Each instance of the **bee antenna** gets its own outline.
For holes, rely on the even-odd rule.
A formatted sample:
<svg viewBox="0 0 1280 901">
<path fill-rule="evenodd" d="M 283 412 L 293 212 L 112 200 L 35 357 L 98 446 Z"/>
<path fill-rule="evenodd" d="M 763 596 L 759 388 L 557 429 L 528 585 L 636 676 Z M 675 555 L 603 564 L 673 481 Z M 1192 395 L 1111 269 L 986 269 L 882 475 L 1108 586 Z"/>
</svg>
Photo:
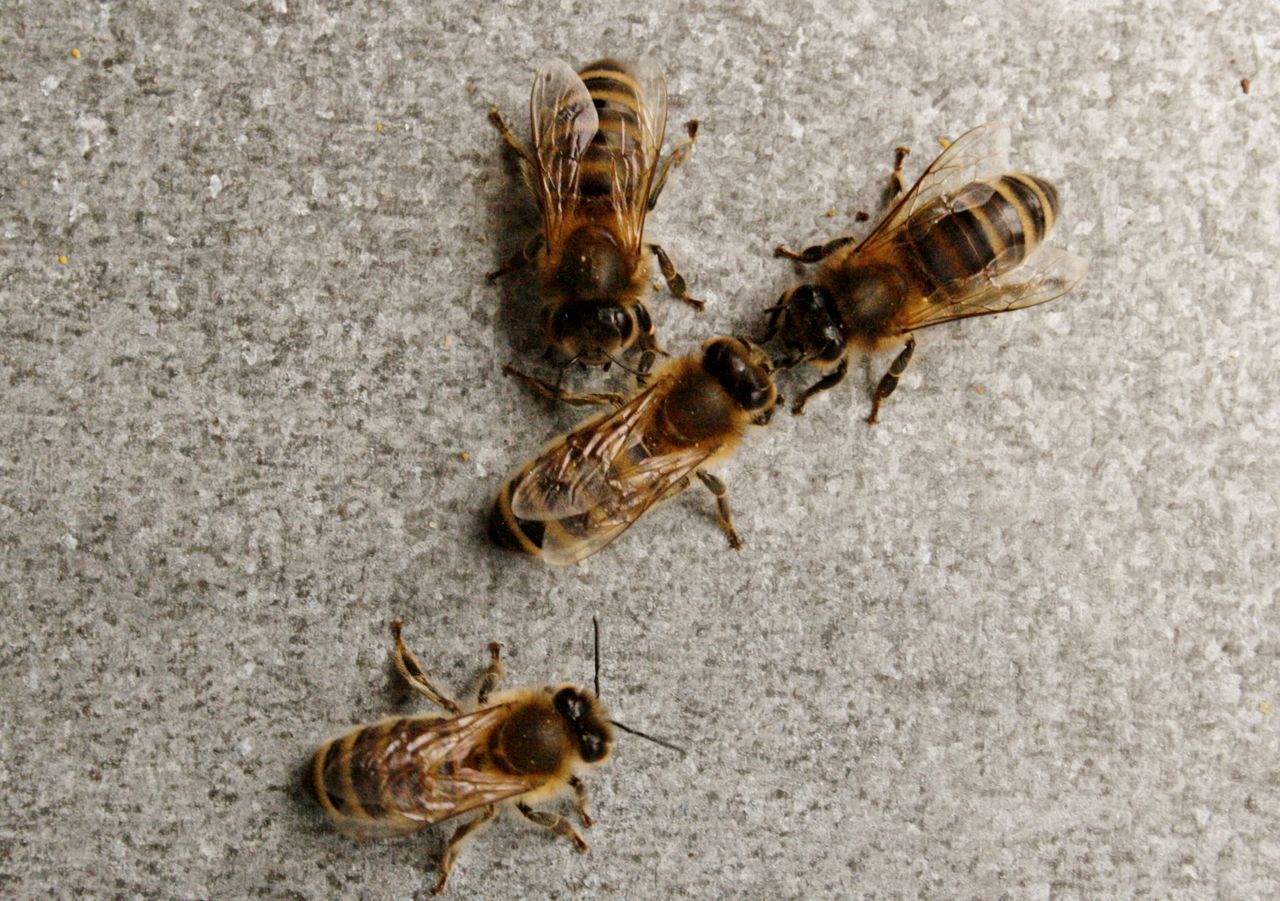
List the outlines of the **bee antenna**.
<svg viewBox="0 0 1280 901">
<path fill-rule="evenodd" d="M 600 695 L 600 653 L 599 630 L 598 618 L 593 615 L 594 655 L 594 689 L 597 699 Z"/>
<path fill-rule="evenodd" d="M 687 749 L 625 725 L 615 720 L 610 719 L 608 722 L 615 727 L 623 731 L 645 739 L 663 747 L 678 753 L 683 757 L 687 755 Z"/>
<path fill-rule="evenodd" d="M 615 364 L 625 371 L 636 376 L 641 376 L 642 373 L 629 367 L 613 356 L 606 351 L 603 351 L 606 357 L 614 364 Z"/>
</svg>

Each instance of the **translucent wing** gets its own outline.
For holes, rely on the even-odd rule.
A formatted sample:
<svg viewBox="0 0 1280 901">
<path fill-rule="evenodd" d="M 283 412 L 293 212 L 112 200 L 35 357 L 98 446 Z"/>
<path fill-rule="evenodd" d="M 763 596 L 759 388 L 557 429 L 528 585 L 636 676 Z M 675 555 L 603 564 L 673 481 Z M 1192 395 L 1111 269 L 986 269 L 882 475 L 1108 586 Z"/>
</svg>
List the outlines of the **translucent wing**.
<svg viewBox="0 0 1280 901">
<path fill-rule="evenodd" d="M 642 241 L 649 196 L 664 140 L 667 117 L 667 85 L 661 69 L 651 59 L 643 59 L 629 66 L 636 88 L 636 134 L 627 134 L 625 130 L 618 141 L 610 141 L 613 158 L 613 186 L 610 199 L 622 243 L 633 255 L 638 255 Z"/>
<path fill-rule="evenodd" d="M 623 533 L 650 509 L 684 491 L 690 484 L 689 475 L 710 456 L 706 450 L 690 448 L 676 453 L 653 458 L 649 465 L 637 468 L 618 478 L 613 491 L 600 499 L 599 504 L 581 515 L 556 521 L 545 529 L 542 545 L 542 557 L 552 565 L 565 565 L 580 561 L 604 548 Z"/>
<path fill-rule="evenodd" d="M 511 705 L 498 705 L 440 722 L 432 731 L 406 741 L 406 750 L 416 757 L 420 778 L 405 785 L 405 800 L 412 802 L 412 810 L 420 811 L 424 821 L 433 823 L 529 791 L 538 784 L 533 778 L 476 768 L 474 753 L 477 749 L 487 751 L 488 733 L 509 715 Z"/>
<path fill-rule="evenodd" d="M 599 128 L 597 112 L 585 84 L 575 71 L 564 62 L 557 60 L 544 66 L 536 73 L 530 99 L 530 116 L 537 172 L 538 202 L 543 214 L 548 242 L 554 243 L 563 223 L 570 218 L 579 198 L 578 187 L 581 176 L 581 163 Z"/>
<path fill-rule="evenodd" d="M 950 287 L 924 300 L 904 320 L 903 332 L 964 318 L 994 314 L 1034 306 L 1056 298 L 1072 290 L 1085 274 L 1088 265 L 1082 258 L 1056 248 L 1041 246 L 1031 257 L 1019 266 L 994 277 L 981 273 L 957 286 Z M 992 271 L 999 271 L 1000 263 L 999 258 L 988 268 Z"/>
<path fill-rule="evenodd" d="M 549 564 L 567 564 L 586 558 L 610 543 L 653 506 L 687 488 L 689 476 L 715 449 L 692 447 L 656 455 L 648 453 L 643 442 L 662 383 L 656 383 L 616 412 L 593 422 L 557 442 L 520 475 L 520 484 L 512 491 L 511 510 L 518 518 L 545 523 L 541 553 Z"/>
<path fill-rule="evenodd" d="M 339 829 L 355 838 L 385 838 L 417 831 L 423 827 L 532 790 L 538 784 L 531 779 L 475 767 L 473 751 L 486 745 L 490 731 L 505 718 L 511 705 L 499 705 L 454 718 L 413 717 L 388 720 L 379 726 L 386 731 L 375 755 L 352 749 L 350 781 L 367 816 L 363 818 L 341 810 L 330 810 Z M 340 773 L 326 774 L 326 781 L 343 778 Z"/>
<path fill-rule="evenodd" d="M 598 503 L 600 497 L 608 493 L 613 465 L 628 447 L 634 446 L 642 439 L 643 427 L 664 383 L 656 381 L 616 411 L 593 419 L 575 431 L 556 441 L 521 474 L 520 483 L 513 490 L 510 503 L 513 515 L 523 519 L 546 521 L 585 513 Z"/>
<path fill-rule="evenodd" d="M 919 179 L 884 217 L 861 246 L 868 247 L 889 238 L 913 216 L 924 213 L 933 204 L 935 216 L 945 215 L 948 211 L 945 201 L 965 186 L 975 182 L 995 179 L 1007 172 L 1009 167 L 1010 130 L 1004 123 L 989 123 L 970 130 L 954 141 L 926 170 Z M 982 198 L 974 196 L 972 202 L 980 202 Z"/>
</svg>

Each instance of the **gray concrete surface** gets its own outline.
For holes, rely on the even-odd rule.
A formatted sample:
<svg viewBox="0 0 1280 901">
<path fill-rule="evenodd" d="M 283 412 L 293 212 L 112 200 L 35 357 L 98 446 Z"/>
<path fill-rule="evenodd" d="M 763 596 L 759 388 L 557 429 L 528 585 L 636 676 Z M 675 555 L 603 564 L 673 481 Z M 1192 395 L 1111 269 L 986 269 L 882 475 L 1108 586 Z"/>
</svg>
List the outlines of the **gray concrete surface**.
<svg viewBox="0 0 1280 901">
<path fill-rule="evenodd" d="M 413 644 L 442 683 L 461 689 L 481 671 L 486 641 L 506 642 L 512 682 L 590 678 L 590 616 L 604 622 L 605 693 L 618 717 L 689 744 L 687 760 L 624 736 L 612 761 L 590 777 L 599 819 L 586 857 L 508 818 L 466 850 L 452 888 L 455 897 L 782 898 L 847 897 L 1274 897 L 1280 890 L 1277 466 L 1280 25 L 1270 4 L 1079 3 L 1055 12 L 931 1 L 895 14 L 883 4 L 531 4 L 519 11 L 403 2 L 4 3 L 0 18 L 0 576 L 6 613 L 0 633 L 0 892 L 9 897 L 421 897 L 432 883 L 443 832 L 361 845 L 338 836 L 297 787 L 297 769 L 316 744 L 358 722 L 417 708 L 387 669 L 388 619 L 403 615 Z M 769 249 L 856 229 L 855 211 L 874 211 L 896 143 L 911 144 L 914 176 L 945 138 L 994 117 L 1013 125 L 1015 165 L 1055 180 L 1067 205 L 1055 240 L 1093 265 L 1079 292 L 1042 309 L 922 333 L 916 361 L 875 430 L 859 421 L 879 358 L 800 419 L 782 416 L 723 468 L 748 547 L 729 553 L 701 493 L 679 499 L 583 566 L 557 572 L 488 547 L 481 520 L 500 479 L 576 417 L 535 403 L 498 375 L 504 361 L 537 365 L 527 285 L 488 286 L 480 276 L 526 237 L 533 219 L 484 115 L 491 102 L 522 122 L 532 70 L 549 56 L 581 63 L 602 53 L 653 53 L 670 73 L 672 119 L 703 118 L 702 140 L 650 223 L 709 305 L 701 315 L 658 295 L 651 306 L 667 346 L 681 352 L 719 331 L 751 329 L 794 275 Z"/>
</svg>

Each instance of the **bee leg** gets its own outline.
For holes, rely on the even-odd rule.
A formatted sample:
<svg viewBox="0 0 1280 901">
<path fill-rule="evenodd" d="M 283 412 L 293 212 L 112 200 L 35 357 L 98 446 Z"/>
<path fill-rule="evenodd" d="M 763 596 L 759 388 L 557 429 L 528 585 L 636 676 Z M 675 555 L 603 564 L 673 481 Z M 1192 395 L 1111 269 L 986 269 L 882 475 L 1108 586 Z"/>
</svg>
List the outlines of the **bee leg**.
<svg viewBox="0 0 1280 901">
<path fill-rule="evenodd" d="M 496 813 L 496 809 L 492 804 L 481 809 L 479 815 L 458 827 L 449 841 L 443 853 L 439 866 L 439 879 L 432 893 L 438 895 L 444 892 L 450 874 L 462 846 L 492 821 Z"/>
<path fill-rule="evenodd" d="M 689 297 L 685 280 L 678 272 L 673 262 L 665 250 L 659 244 L 652 243 L 647 246 L 658 260 L 658 264 L 670 292 L 673 296 L 698 310 L 702 310 L 705 306 L 705 302 Z"/>
<path fill-rule="evenodd" d="M 680 141 L 667 156 L 661 164 L 651 187 L 647 204 L 647 211 L 653 211 L 671 170 L 680 166 L 686 161 L 690 154 L 697 135 L 700 124 L 700 120 L 694 119 L 685 124 L 688 137 Z"/>
<path fill-rule="evenodd" d="M 527 244 L 513 255 L 508 261 L 492 272 L 486 274 L 486 279 L 491 282 L 511 272 L 521 270 L 534 259 L 541 248 L 543 241 L 543 233 L 539 232 L 533 236 Z"/>
<path fill-rule="evenodd" d="M 780 297 L 777 303 L 764 311 L 768 316 L 765 333 L 757 343 L 761 345 L 768 344 L 776 335 L 781 325 L 781 317 L 787 306 L 788 293 L 784 292 Z"/>
<path fill-rule="evenodd" d="M 411 687 L 437 705 L 456 715 L 462 714 L 462 709 L 458 703 L 442 693 L 432 685 L 419 661 L 402 639 L 402 621 L 397 619 L 392 621 L 392 629 L 396 645 L 394 653 L 394 661 L 396 669 Z"/>
<path fill-rule="evenodd" d="M 774 256 L 786 258 L 805 263 L 813 263 L 818 262 L 843 247 L 860 239 L 853 236 L 840 236 L 824 244 L 811 246 L 799 252 L 790 250 L 784 245 L 778 245 L 774 251 Z"/>
<path fill-rule="evenodd" d="M 585 852 L 589 850 L 588 846 L 563 816 L 551 812 L 534 809 L 520 801 L 516 806 L 520 813 L 535 824 L 548 829 L 556 835 L 564 836 L 574 842 L 579 852 Z"/>
<path fill-rule="evenodd" d="M 656 358 L 658 351 L 654 348 L 646 348 L 642 352 L 635 374 L 638 387 L 643 387 L 648 384 Z"/>
<path fill-rule="evenodd" d="M 831 372 L 824 376 L 817 382 L 804 390 L 800 397 L 793 405 L 791 411 L 793 415 L 803 415 L 805 406 L 809 398 L 816 394 L 834 387 L 845 378 L 848 370 L 848 356 L 842 358 L 837 367 Z"/>
<path fill-rule="evenodd" d="M 588 797 L 588 793 L 585 783 L 575 775 L 568 780 L 569 784 L 575 792 L 579 814 L 584 828 L 592 828 L 594 821 L 587 811 Z"/>
<path fill-rule="evenodd" d="M 517 154 L 519 167 L 522 177 L 531 193 L 536 195 L 534 176 L 536 169 L 536 164 L 534 156 L 524 143 L 516 136 L 497 107 L 491 107 L 488 115 L 490 120 L 498 130 L 500 135 L 509 148 Z"/>
<path fill-rule="evenodd" d="M 533 154 L 515 134 L 498 108 L 494 106 L 489 109 L 488 118 L 497 129 L 506 144 L 521 158 L 533 165 L 534 161 Z"/>
<path fill-rule="evenodd" d="M 744 545 L 733 526 L 732 512 L 728 498 L 727 488 L 721 480 L 715 476 L 698 469 L 695 473 L 716 499 L 718 520 L 720 527 L 725 534 L 732 549 L 737 550 Z"/>
<path fill-rule="evenodd" d="M 872 409 L 865 421 L 869 424 L 874 424 L 878 422 L 878 412 L 882 402 L 892 394 L 898 385 L 899 379 L 909 364 L 915 347 L 915 341 L 914 336 L 909 336 L 905 347 L 895 359 L 888 370 L 877 385 L 872 398 Z"/>
<path fill-rule="evenodd" d="M 502 643 L 492 641 L 489 646 L 491 661 L 480 683 L 477 695 L 477 702 L 481 707 L 486 704 L 491 693 L 499 687 L 505 674 L 501 658 Z"/>
<path fill-rule="evenodd" d="M 887 194 L 886 207 L 892 205 L 902 196 L 906 189 L 906 184 L 903 173 L 903 163 L 906 157 L 910 152 L 910 147 L 900 146 L 895 149 L 894 167 L 890 177 L 890 182 Z"/>
<path fill-rule="evenodd" d="M 616 393 L 573 393 L 522 372 L 508 364 L 503 367 L 504 374 L 517 377 L 524 381 L 527 386 L 536 393 L 551 400 L 557 400 L 574 406 L 595 405 L 612 405 L 619 408 L 625 401 L 625 397 Z"/>
</svg>

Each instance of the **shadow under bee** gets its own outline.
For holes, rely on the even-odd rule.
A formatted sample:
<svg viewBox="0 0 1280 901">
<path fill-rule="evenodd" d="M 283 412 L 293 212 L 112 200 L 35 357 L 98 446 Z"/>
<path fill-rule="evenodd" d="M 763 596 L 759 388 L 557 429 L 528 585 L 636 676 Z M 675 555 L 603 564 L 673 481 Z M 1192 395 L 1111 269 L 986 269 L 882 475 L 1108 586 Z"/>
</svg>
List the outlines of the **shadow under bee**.
<svg viewBox="0 0 1280 901">
<path fill-rule="evenodd" d="M 475 272 L 474 277 L 477 282 L 486 286 L 486 297 L 498 300 L 496 320 L 505 337 L 514 357 L 524 360 L 537 358 L 545 351 L 546 343 L 541 324 L 542 301 L 538 293 L 536 271 L 532 266 L 497 281 L 485 280 L 486 273 L 497 269 L 527 244 L 529 237 L 543 229 L 543 219 L 529 198 L 513 153 L 507 148 L 499 146 L 501 157 L 501 173 L 491 181 L 495 188 L 489 201 L 493 250 L 484 272 Z"/>
</svg>

